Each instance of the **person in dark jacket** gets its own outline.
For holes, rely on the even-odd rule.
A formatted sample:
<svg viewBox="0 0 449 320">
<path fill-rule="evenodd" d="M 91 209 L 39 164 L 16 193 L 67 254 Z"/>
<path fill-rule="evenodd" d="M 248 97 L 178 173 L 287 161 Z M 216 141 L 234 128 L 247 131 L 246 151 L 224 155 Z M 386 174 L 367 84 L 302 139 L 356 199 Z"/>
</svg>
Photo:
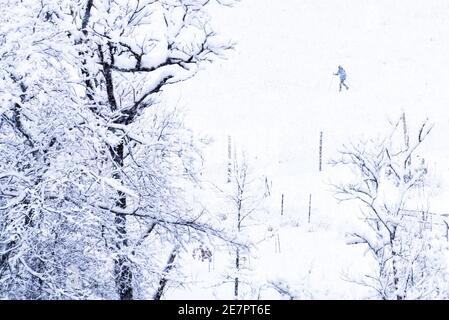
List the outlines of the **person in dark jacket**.
<svg viewBox="0 0 449 320">
<path fill-rule="evenodd" d="M 334 73 L 334 75 L 339 76 L 340 80 L 339 89 L 340 92 L 341 90 L 343 85 L 348 91 L 349 87 L 343 82 L 346 80 L 346 73 L 342 66 L 341 67 L 339 64 L 337 73 Z"/>
</svg>

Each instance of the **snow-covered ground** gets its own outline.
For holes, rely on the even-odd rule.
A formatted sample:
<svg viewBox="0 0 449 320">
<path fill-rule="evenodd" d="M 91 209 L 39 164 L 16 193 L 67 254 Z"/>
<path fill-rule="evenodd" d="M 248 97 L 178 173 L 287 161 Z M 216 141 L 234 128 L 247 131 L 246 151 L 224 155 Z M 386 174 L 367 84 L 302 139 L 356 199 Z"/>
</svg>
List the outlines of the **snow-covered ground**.
<svg viewBox="0 0 449 320">
<path fill-rule="evenodd" d="M 366 289 L 344 280 L 346 272 L 363 272 L 367 267 L 367 258 L 362 249 L 344 244 L 344 233 L 352 216 L 351 208 L 338 205 L 331 194 L 328 182 L 334 177 L 326 161 L 334 156 L 342 143 L 363 137 L 374 137 L 388 128 L 388 121 L 396 121 L 404 111 L 411 133 L 428 117 L 435 125 L 421 151 L 425 155 L 431 172 L 441 187 L 430 203 L 431 212 L 447 212 L 449 156 L 449 119 L 447 110 L 449 102 L 449 3 L 444 0 L 393 1 L 389 0 L 300 0 L 243 0 L 235 8 L 223 10 L 213 17 L 214 23 L 237 42 L 236 50 L 230 53 L 228 59 L 219 61 L 200 73 L 196 78 L 168 91 L 170 104 L 181 103 L 187 107 L 188 122 L 196 131 L 212 136 L 215 142 L 206 149 L 206 179 L 224 182 L 226 178 L 227 136 L 231 135 L 234 146 L 246 150 L 255 169 L 273 181 L 272 216 L 279 215 L 281 194 L 285 195 L 285 216 L 280 221 L 279 235 L 281 252 L 274 252 L 274 237 L 258 245 L 251 267 L 261 279 L 273 281 L 287 279 L 291 285 L 308 290 L 296 293 L 298 298 L 367 298 L 369 294 Z M 232 285 L 213 286 L 218 274 L 207 262 L 191 262 L 190 271 L 192 282 L 187 288 L 168 291 L 165 298 L 232 298 Z M 349 90 L 338 91 L 338 79 L 333 74 L 341 64 L 347 71 Z M 318 146 L 320 132 L 323 132 L 323 171 L 318 173 Z M 280 298 L 278 292 L 261 290 L 260 298 Z M 312 194 L 312 222 L 307 224 L 309 194 Z"/>
</svg>

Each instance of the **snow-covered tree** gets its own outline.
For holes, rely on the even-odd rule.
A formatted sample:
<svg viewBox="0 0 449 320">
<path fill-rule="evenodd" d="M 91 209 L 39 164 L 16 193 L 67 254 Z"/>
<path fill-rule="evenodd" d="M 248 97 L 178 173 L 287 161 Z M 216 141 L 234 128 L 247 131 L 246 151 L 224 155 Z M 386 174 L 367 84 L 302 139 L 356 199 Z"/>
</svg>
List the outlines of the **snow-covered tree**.
<svg viewBox="0 0 449 320">
<path fill-rule="evenodd" d="M 0 75 L 2 82 L 0 89 L 0 194 L 1 198 L 0 237 L 0 297 L 15 298 L 110 298 L 131 299 L 152 296 L 161 281 L 160 274 L 168 243 L 172 243 L 176 248 L 185 242 L 199 240 L 204 234 L 224 236 L 209 224 L 203 212 L 188 201 L 190 190 L 195 187 L 197 173 L 201 164 L 199 143 L 191 141 L 192 133 L 184 126 L 179 113 L 164 106 L 158 98 L 164 87 L 191 78 L 203 65 L 233 46 L 215 34 L 210 24 L 206 6 L 212 1 L 96 0 L 8 0 L 8 5 L 0 7 Z"/>
<path fill-rule="evenodd" d="M 398 299 L 437 298 L 446 297 L 448 293 L 445 285 L 447 273 L 444 257 L 447 249 L 441 240 L 441 235 L 435 234 L 428 227 L 431 222 L 426 219 L 428 209 L 426 200 L 421 191 L 429 182 L 427 178 L 428 169 L 424 158 L 419 154 L 420 148 L 433 127 L 425 121 L 414 136 L 410 136 L 406 130 L 402 131 L 400 125 L 405 119 L 400 119 L 393 127 L 390 133 L 385 137 L 344 145 L 340 152 L 340 158 L 330 162 L 334 165 L 346 168 L 344 182 L 335 185 L 337 199 L 341 201 L 353 201 L 359 205 L 360 211 L 357 215 L 358 221 L 348 233 L 348 244 L 364 244 L 376 262 L 375 271 L 360 279 L 351 279 L 375 290 L 382 299 Z"/>
<path fill-rule="evenodd" d="M 265 181 L 262 176 L 257 176 L 251 167 L 245 153 L 238 155 L 236 151 L 233 156 L 229 182 L 226 187 L 225 196 L 229 204 L 229 220 L 236 235 L 239 242 L 245 245 L 235 247 L 233 256 L 234 260 L 230 272 L 232 276 L 228 275 L 234 281 L 234 299 L 240 299 L 246 295 L 247 297 L 249 293 L 242 289 L 242 284 L 251 290 L 254 290 L 250 275 L 251 271 L 249 264 L 251 257 L 251 248 L 257 239 L 251 233 L 254 227 L 265 222 L 264 216 L 267 212 L 263 209 L 263 202 L 268 196 L 268 192 L 265 185 Z"/>
<path fill-rule="evenodd" d="M 167 85 L 186 80 L 195 75 L 201 63 L 208 61 L 232 47 L 216 36 L 211 27 L 205 6 L 210 2 L 201 0 L 173 1 L 136 0 L 132 1 L 93 1 L 89 0 L 72 12 L 78 32 L 72 35 L 82 57 L 80 65 L 81 73 L 84 77 L 86 104 L 94 117 L 102 122 L 101 127 L 106 129 L 116 140 L 107 144 L 110 161 L 115 168 L 109 178 L 121 185 L 129 185 L 127 175 L 123 170 L 126 165 L 125 157 L 137 145 L 143 142 L 129 136 L 130 129 L 137 121 L 144 111 L 156 104 L 156 95 Z M 129 258 L 125 252 L 129 246 L 126 225 L 130 204 L 129 195 L 117 188 L 115 198 L 109 200 L 107 206 L 115 215 L 115 226 L 118 237 L 116 244 L 119 253 L 115 261 L 115 279 L 120 298 L 125 299 L 132 299 L 132 275 Z M 155 208 L 154 203 L 149 203 L 150 208 Z"/>
<path fill-rule="evenodd" d="M 83 254 L 82 241 L 77 242 L 76 237 L 83 237 L 81 230 L 74 224 L 68 226 L 67 221 L 79 212 L 73 209 L 70 217 L 65 216 L 67 207 L 59 206 L 65 195 L 59 193 L 57 197 L 54 191 L 65 186 L 65 181 L 59 181 L 52 175 L 54 162 L 76 143 L 76 137 L 70 130 L 77 122 L 77 105 L 73 103 L 73 89 L 69 83 L 70 71 L 67 64 L 61 64 L 64 53 L 61 49 L 67 41 L 67 35 L 59 31 L 52 16 L 39 1 L 9 1 L 0 10 L 0 40 L 0 76 L 2 80 L 0 91 L 0 146 L 1 150 L 0 173 L 1 195 L 3 199 L 0 221 L 0 268 L 1 296 L 12 298 L 75 298 L 83 296 L 83 290 L 60 289 L 65 286 L 66 270 L 73 260 L 81 264 L 89 256 Z M 70 246 L 63 241 L 67 236 L 73 237 Z"/>
</svg>

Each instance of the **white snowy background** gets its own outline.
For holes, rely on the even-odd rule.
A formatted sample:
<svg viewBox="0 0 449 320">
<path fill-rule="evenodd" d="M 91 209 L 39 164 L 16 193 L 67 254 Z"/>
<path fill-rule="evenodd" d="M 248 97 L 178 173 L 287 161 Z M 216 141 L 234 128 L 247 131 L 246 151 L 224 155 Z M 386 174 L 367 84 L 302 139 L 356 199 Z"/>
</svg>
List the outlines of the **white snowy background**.
<svg viewBox="0 0 449 320">
<path fill-rule="evenodd" d="M 388 121 L 395 121 L 404 112 L 413 131 L 427 118 L 436 125 L 422 149 L 430 161 L 428 166 L 442 187 L 431 201 L 430 211 L 449 213 L 447 202 L 449 135 L 449 3 L 445 1 L 344 0 L 340 1 L 310 0 L 285 0 L 281 2 L 266 0 L 244 0 L 233 8 L 219 11 L 213 15 L 214 23 L 226 34 L 232 34 L 237 46 L 227 59 L 210 66 L 195 78 L 170 91 L 170 102 L 186 106 L 189 124 L 197 131 L 212 136 L 215 142 L 206 149 L 207 179 L 226 181 L 227 136 L 231 135 L 233 144 L 247 151 L 252 165 L 273 180 L 273 215 L 279 215 L 282 192 L 285 196 L 285 221 L 298 221 L 297 227 L 288 224 L 279 230 L 281 253 L 275 253 L 275 239 L 271 238 L 259 246 L 256 259 L 251 266 L 262 279 L 282 278 L 307 289 L 301 298 L 368 298 L 370 294 L 367 289 L 344 280 L 345 273 L 364 273 L 368 257 L 362 249 L 344 244 L 344 233 L 351 222 L 351 213 L 342 205 L 338 205 L 330 191 L 327 160 L 335 156 L 339 145 L 352 139 L 375 136 L 388 128 Z M 167 292 L 166 298 L 214 298 L 232 298 L 232 286 L 215 288 L 213 279 L 204 279 L 209 267 L 200 265 L 192 268 L 192 274 L 200 279 L 197 285 Z M 347 70 L 349 90 L 338 91 L 338 78 L 332 75 L 340 64 Z M 320 130 L 323 132 L 323 171 L 318 173 L 318 147 Z M 309 194 L 312 194 L 312 224 L 307 224 Z M 271 291 L 261 295 L 266 298 L 278 298 L 277 292 Z"/>
</svg>

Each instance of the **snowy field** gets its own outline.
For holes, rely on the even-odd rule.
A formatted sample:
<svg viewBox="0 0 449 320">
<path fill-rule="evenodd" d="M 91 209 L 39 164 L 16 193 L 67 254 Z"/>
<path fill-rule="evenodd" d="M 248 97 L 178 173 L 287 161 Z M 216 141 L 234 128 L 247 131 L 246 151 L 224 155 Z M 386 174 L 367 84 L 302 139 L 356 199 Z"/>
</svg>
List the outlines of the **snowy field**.
<svg viewBox="0 0 449 320">
<path fill-rule="evenodd" d="M 232 9 L 219 11 L 214 17 L 221 28 L 234 36 L 238 47 L 228 58 L 201 72 L 198 77 L 173 91 L 173 95 L 187 106 L 190 123 L 198 131 L 212 136 L 215 141 L 208 149 L 207 163 L 211 179 L 226 179 L 227 135 L 232 136 L 233 143 L 251 156 L 252 165 L 273 180 L 273 215 L 279 215 L 282 192 L 285 196 L 285 215 L 300 223 L 296 226 L 280 227 L 281 253 L 275 253 L 275 239 L 270 239 L 259 246 L 253 268 L 260 277 L 271 279 L 283 278 L 306 290 L 297 297 L 325 299 L 340 298 L 362 299 L 370 296 L 369 291 L 345 280 L 344 272 L 363 272 L 369 255 L 362 250 L 344 244 L 344 234 L 353 215 L 333 198 L 328 182 L 332 180 L 326 160 L 335 156 L 341 144 L 355 139 L 375 137 L 383 132 L 405 112 L 410 127 L 414 130 L 427 118 L 435 125 L 421 151 L 425 154 L 435 178 L 441 186 L 430 202 L 431 211 L 447 214 L 449 140 L 445 138 L 449 133 L 448 109 L 449 105 L 449 4 L 445 1 L 306 1 L 286 0 L 281 3 L 265 0 L 245 0 Z M 200 291 L 195 285 L 189 291 L 173 292 L 166 298 L 212 298 L 209 291 Z M 349 90 L 338 91 L 338 78 L 332 75 L 340 64 L 347 70 Z M 323 131 L 323 172 L 318 172 L 319 132 Z M 309 193 L 312 194 L 312 224 L 307 223 Z M 217 297 L 232 298 L 232 287 L 219 294 L 212 290 Z M 272 290 L 263 297 L 279 298 Z M 200 266 L 193 274 L 208 274 Z"/>
</svg>

